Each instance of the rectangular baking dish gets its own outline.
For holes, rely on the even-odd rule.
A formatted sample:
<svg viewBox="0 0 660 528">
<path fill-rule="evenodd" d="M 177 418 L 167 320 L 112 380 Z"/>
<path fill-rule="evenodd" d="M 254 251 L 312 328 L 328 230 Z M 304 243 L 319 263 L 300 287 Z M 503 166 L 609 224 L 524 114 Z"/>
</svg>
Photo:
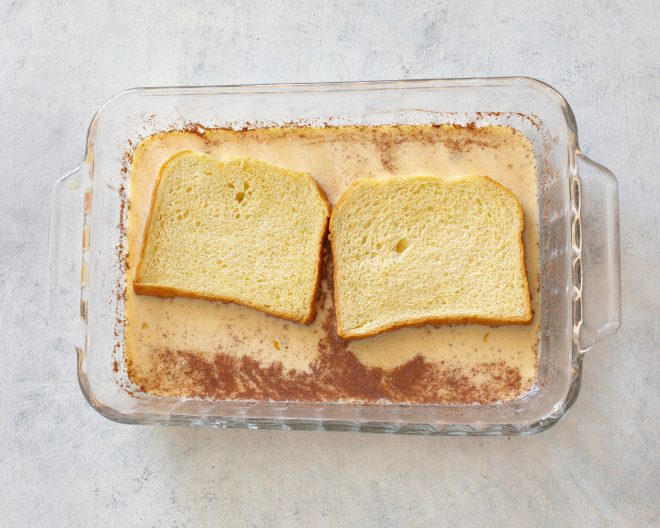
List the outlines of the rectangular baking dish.
<svg viewBox="0 0 660 528">
<path fill-rule="evenodd" d="M 79 384 L 88 402 L 105 417 L 122 423 L 207 425 L 217 427 L 304 429 L 459 435 L 527 434 L 542 431 L 560 419 L 575 401 L 580 387 L 583 353 L 618 330 L 620 319 L 620 286 L 617 182 L 608 170 L 585 157 L 579 149 L 575 119 L 567 102 L 554 88 L 534 79 L 514 77 L 376 82 L 157 88 L 131 89 L 114 96 L 99 109 L 89 128 L 84 163 L 54 184 L 50 233 L 49 323 L 76 347 Z M 541 316 L 538 381 L 530 392 L 513 402 L 478 405 L 420 405 L 214 401 L 158 397 L 134 391 L 123 367 L 123 302 L 124 272 L 121 247 L 125 242 L 127 156 L 140 139 L 162 130 L 189 127 L 263 126 L 293 122 L 314 125 L 447 124 L 506 125 L 516 128 L 531 140 L 535 150 L 539 188 L 541 259 Z"/>
</svg>

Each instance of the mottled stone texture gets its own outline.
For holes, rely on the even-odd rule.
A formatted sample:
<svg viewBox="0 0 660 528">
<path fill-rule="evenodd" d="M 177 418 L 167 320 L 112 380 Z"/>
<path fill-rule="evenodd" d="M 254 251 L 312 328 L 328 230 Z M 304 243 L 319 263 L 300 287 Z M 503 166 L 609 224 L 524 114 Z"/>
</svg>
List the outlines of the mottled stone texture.
<svg viewBox="0 0 660 528">
<path fill-rule="evenodd" d="M 0 525 L 5 526 L 414 526 L 658 526 L 659 363 L 660 151 L 658 140 L 658 87 L 660 83 L 660 51 L 656 2 L 389 2 L 160 2 L 48 2 L 0 1 L 0 146 L 0 302 L 2 383 L 0 387 Z M 51 333 L 45 322 L 49 196 L 52 182 L 81 161 L 88 123 L 99 105 L 118 91 L 135 86 L 320 81 L 474 76 L 525 75 L 548 81 L 567 97 L 576 113 L 583 151 L 612 169 L 620 181 L 623 311 L 623 325 L 617 336 L 587 353 L 582 394 L 568 417 L 546 433 L 528 438 L 439 438 L 295 432 L 222 431 L 116 425 L 99 416 L 85 402 L 76 382 L 74 349 Z"/>
</svg>

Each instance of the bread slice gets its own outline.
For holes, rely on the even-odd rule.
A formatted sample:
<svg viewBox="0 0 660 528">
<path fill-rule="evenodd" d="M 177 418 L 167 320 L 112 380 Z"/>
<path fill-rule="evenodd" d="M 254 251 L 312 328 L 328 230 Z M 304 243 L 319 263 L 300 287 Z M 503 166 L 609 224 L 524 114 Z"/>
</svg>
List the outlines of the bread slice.
<svg viewBox="0 0 660 528">
<path fill-rule="evenodd" d="M 142 249 L 133 284 L 136 293 L 166 297 L 181 296 L 238 303 L 293 321 L 308 324 L 315 318 L 315 301 L 319 283 L 322 247 L 329 215 L 329 205 L 324 193 L 311 176 L 252 159 L 219 160 L 207 155 L 190 151 L 183 151 L 174 155 L 162 166 L 153 194 L 151 208 L 146 225 Z"/>
<path fill-rule="evenodd" d="M 401 327 L 428 324 L 457 323 L 511 324 L 529 323 L 532 316 L 522 241 L 523 211 L 518 199 L 508 190 L 486 176 L 471 176 L 445 181 L 438 177 L 397 177 L 356 181 L 348 188 L 333 210 L 330 221 L 330 233 L 334 262 L 334 289 L 338 336 L 347 339 L 363 338 Z"/>
</svg>

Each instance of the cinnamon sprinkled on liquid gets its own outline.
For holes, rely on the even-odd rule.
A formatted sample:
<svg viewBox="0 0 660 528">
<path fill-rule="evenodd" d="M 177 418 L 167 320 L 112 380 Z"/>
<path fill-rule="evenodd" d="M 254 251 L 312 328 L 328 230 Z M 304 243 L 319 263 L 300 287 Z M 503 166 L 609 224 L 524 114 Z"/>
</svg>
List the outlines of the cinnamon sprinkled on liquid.
<svg viewBox="0 0 660 528">
<path fill-rule="evenodd" d="M 521 388 L 521 377 L 519 372 L 502 361 L 485 363 L 471 369 L 472 376 L 482 376 L 484 381 L 478 385 L 458 368 L 428 362 L 420 355 L 393 369 L 366 366 L 349 350 L 346 342 L 337 336 L 334 309 L 327 311 L 323 326 L 324 335 L 318 345 L 318 354 L 309 371 L 286 370 L 280 361 L 265 365 L 247 356 L 238 357 L 221 351 L 211 356 L 194 351 L 166 349 L 152 350 L 154 369 L 140 387 L 141 391 L 164 395 L 176 385 L 185 396 L 223 400 L 259 400 L 309 402 L 347 401 L 365 403 L 439 403 L 491 402 L 500 394 L 516 394 Z M 331 259 L 326 259 L 324 276 L 331 281 L 332 273 Z"/>
<path fill-rule="evenodd" d="M 317 353 L 307 369 L 286 368 L 281 361 L 263 362 L 249 356 L 232 353 L 234 348 L 241 349 L 238 341 L 230 349 L 211 351 L 180 349 L 165 346 L 145 348 L 146 362 L 143 358 L 139 367 L 126 354 L 125 365 L 129 377 L 141 391 L 157 395 L 230 400 L 256 400 L 318 402 L 348 401 L 358 403 L 489 403 L 518 397 L 527 385 L 519 370 L 503 361 L 482 362 L 466 370 L 449 361 L 429 362 L 420 354 L 393 368 L 388 369 L 366 365 L 351 351 L 348 344 L 337 336 L 334 309 L 331 305 L 329 310 L 318 313 L 323 319 Z M 512 141 L 516 131 L 511 127 L 512 139 L 501 136 L 496 140 L 486 131 L 472 123 L 462 126 L 453 126 L 449 132 L 444 126 L 413 126 L 345 127 L 336 127 L 338 140 L 345 141 L 341 134 L 348 133 L 352 141 L 376 147 L 384 172 L 397 172 L 397 150 L 405 148 L 407 141 L 427 145 L 441 144 L 451 156 L 459 157 L 475 149 L 496 149 L 498 145 Z M 323 136 L 322 130 L 303 126 L 256 128 L 249 124 L 240 130 L 226 129 L 227 133 L 235 134 L 256 143 L 292 136 L 301 142 L 314 141 Z M 183 130 L 202 140 L 201 149 L 209 153 L 220 144 L 222 136 L 210 134 L 210 130 L 198 123 L 192 123 Z M 326 287 L 321 289 L 318 305 L 324 306 L 328 292 L 333 292 L 331 252 L 326 247 L 323 278 Z M 127 203 L 124 184 L 119 190 L 122 200 L 119 225 L 123 240 L 126 234 L 125 218 Z M 126 273 L 128 260 L 127 248 L 120 243 L 118 253 Z M 125 156 L 122 174 L 124 182 L 128 175 L 127 167 L 132 161 L 132 151 Z M 126 287 L 118 289 L 118 296 L 126 297 Z M 116 373 L 119 367 L 115 359 L 113 369 Z M 334 138 L 324 138 L 325 143 L 332 143 Z"/>
</svg>

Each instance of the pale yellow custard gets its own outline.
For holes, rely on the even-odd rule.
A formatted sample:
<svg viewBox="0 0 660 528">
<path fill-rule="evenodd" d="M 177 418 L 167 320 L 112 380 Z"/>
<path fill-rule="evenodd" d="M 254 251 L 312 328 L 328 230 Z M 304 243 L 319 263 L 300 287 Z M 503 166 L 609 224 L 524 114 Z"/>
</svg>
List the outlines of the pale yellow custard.
<svg viewBox="0 0 660 528">
<path fill-rule="evenodd" d="M 530 389 L 536 377 L 539 322 L 539 224 L 535 157 L 530 141 L 510 127 L 460 127 L 448 126 L 306 127 L 284 127 L 237 131 L 220 129 L 197 131 L 171 131 L 153 135 L 141 142 L 134 152 L 129 177 L 128 243 L 125 346 L 129 378 L 142 390 L 157 395 L 227 399 L 257 399 L 320 402 L 327 401 L 454 403 L 505 401 L 517 398 Z M 336 337 L 331 289 L 331 259 L 327 254 L 316 320 L 311 326 L 297 325 L 242 306 L 184 298 L 165 299 L 134 294 L 132 284 L 153 189 L 161 165 L 176 152 L 187 149 L 201 151 L 222 159 L 247 156 L 313 175 L 334 205 L 352 180 L 389 174 L 438 176 L 448 179 L 465 175 L 487 175 L 511 190 L 522 203 L 525 217 L 524 237 L 526 266 L 534 314 L 532 324 L 506 326 L 460 325 L 401 329 L 372 338 L 345 343 Z"/>
</svg>

